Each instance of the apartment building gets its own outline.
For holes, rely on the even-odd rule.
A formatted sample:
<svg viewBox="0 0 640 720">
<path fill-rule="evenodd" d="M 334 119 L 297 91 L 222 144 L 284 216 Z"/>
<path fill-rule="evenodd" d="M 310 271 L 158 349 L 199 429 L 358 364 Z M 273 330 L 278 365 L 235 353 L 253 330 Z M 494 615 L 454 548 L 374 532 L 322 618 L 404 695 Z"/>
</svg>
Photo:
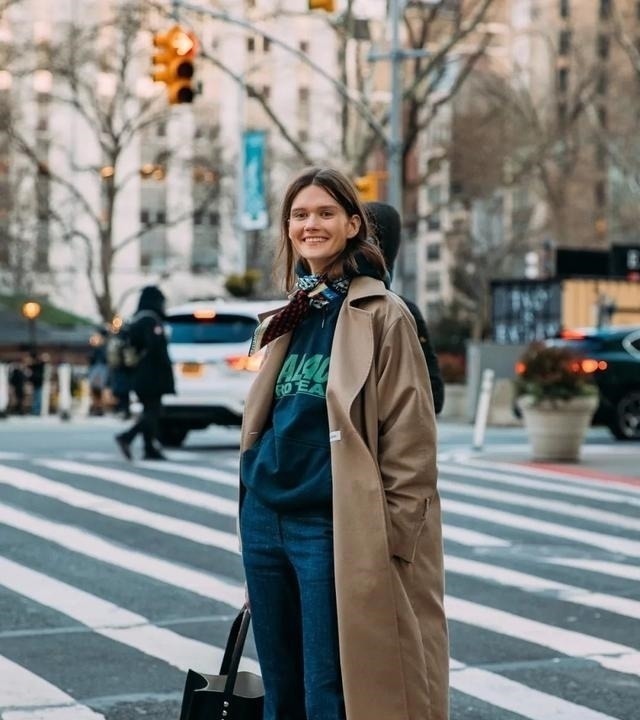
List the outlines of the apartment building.
<svg viewBox="0 0 640 720">
<path fill-rule="evenodd" d="M 474 244 L 507 248 L 499 266 L 495 268 L 496 277 L 541 277 L 554 272 L 553 256 L 557 248 L 606 249 L 617 244 L 637 243 L 638 209 L 636 126 L 639 110 L 637 57 L 635 71 L 629 57 L 640 42 L 640 3 L 630 0 L 509 0 L 493 6 L 488 20 L 494 40 L 462 91 L 441 111 L 426 136 L 420 156 L 428 177 L 420 199 L 422 217 L 417 236 L 417 300 L 432 318 L 457 296 L 451 281 L 451 268 L 458 262 L 459 239 L 471 237 Z M 507 118 L 495 113 L 491 123 L 478 127 L 469 122 L 475 110 L 478 123 L 500 78 Z M 524 173 L 513 159 L 529 161 L 535 172 Z M 477 270 L 472 261 L 466 271 L 471 275 Z M 502 134 L 503 141 L 491 136 L 497 131 Z"/>
<path fill-rule="evenodd" d="M 163 87 L 150 81 L 153 33 L 170 26 L 171 17 L 136 0 L 22 0 L 8 7 L 0 21 L 0 102 L 23 144 L 8 144 L 8 133 L 0 133 L 0 288 L 5 292 L 19 289 L 11 282 L 16 268 L 31 253 L 21 288 L 47 296 L 54 302 L 92 317 L 107 316 L 107 308 L 126 314 L 133 309 L 139 288 L 149 283 L 160 283 L 171 301 L 224 294 L 224 278 L 255 263 L 262 265 L 267 279 L 277 237 L 277 203 L 289 176 L 307 161 L 327 162 L 337 145 L 338 111 L 331 83 L 304 63 L 306 57 L 330 76 L 335 70 L 335 33 L 323 15 L 310 15 L 305 0 L 281 2 L 267 2 L 238 0 L 202 6 L 211 13 L 180 13 L 179 23 L 194 30 L 200 46 L 196 80 L 199 91 L 192 104 L 168 106 Z M 242 221 L 242 152 L 246 131 L 263 131 L 268 221 L 247 226 Z M 78 64 L 78 74 L 59 72 L 64 51 L 67 62 Z M 219 18 L 222 13 L 239 22 Z"/>
</svg>

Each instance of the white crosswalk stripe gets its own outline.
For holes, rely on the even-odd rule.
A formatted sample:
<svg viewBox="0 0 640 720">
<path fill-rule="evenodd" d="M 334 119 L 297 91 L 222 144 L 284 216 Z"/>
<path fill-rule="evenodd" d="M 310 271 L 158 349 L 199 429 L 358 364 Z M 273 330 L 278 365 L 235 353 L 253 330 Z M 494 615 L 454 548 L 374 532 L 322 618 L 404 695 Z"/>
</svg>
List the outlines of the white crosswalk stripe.
<svg viewBox="0 0 640 720">
<path fill-rule="evenodd" d="M 640 639 L 631 634 L 607 640 L 588 622 L 566 627 L 567 608 L 581 609 L 587 613 L 606 613 L 626 624 L 640 620 L 640 600 L 632 584 L 640 582 L 637 494 L 619 485 L 594 487 L 592 480 L 560 484 L 554 475 L 467 458 L 442 462 L 442 491 L 447 549 L 445 563 L 450 585 L 446 600 L 453 638 L 459 629 L 538 648 L 559 661 L 587 663 L 607 683 L 615 676 L 633 684 L 640 699 Z M 182 462 L 130 464 L 125 471 L 102 458 L 93 462 L 52 458 L 29 459 L 8 453 L 0 458 L 0 525 L 47 547 L 49 553 L 68 553 L 86 563 L 107 563 L 113 573 L 132 573 L 169 590 L 224 604 L 228 618 L 245 601 L 242 584 L 214 571 L 220 552 L 240 568 L 236 535 L 189 518 L 191 513 L 210 513 L 213 525 L 237 516 L 237 502 L 224 487 L 237 487 L 237 463 L 226 457 L 218 468 L 190 462 L 187 452 Z M 128 599 L 105 599 L 93 577 L 76 576 L 74 583 L 56 576 L 56 566 L 42 570 L 31 566 L 28 557 L 13 557 L 11 543 L 0 547 L 0 588 L 80 625 L 93 634 L 156 662 L 183 671 L 189 667 L 213 668 L 220 663 L 222 648 L 180 632 L 180 622 L 164 627 Z M 529 681 L 526 673 L 510 676 L 494 658 L 479 666 L 457 653 L 451 664 L 451 691 L 495 708 L 491 716 L 499 720 L 502 713 L 531 720 L 618 720 L 606 706 L 591 706 L 588 692 L 584 702 Z M 0 675 L 13 679 L 13 695 L 0 683 L 0 720 L 109 720 L 109 713 L 76 699 L 17 658 L 0 656 Z M 135 547 L 135 526 L 168 538 L 177 547 L 186 542 L 211 554 L 210 573 L 164 556 L 161 543 L 152 551 Z M 123 526 L 118 542 L 103 536 L 91 518 L 95 515 Z M 541 544 L 553 545 L 554 553 L 524 552 L 522 533 Z M 521 594 L 523 599 L 512 609 L 505 594 L 490 591 L 498 586 Z M 246 669 L 257 670 L 255 659 L 245 658 Z M 29 705 L 25 687 L 35 688 Z M 9 633 L 6 637 L 15 641 L 21 632 Z M 171 510 L 156 510 L 160 501 Z"/>
<path fill-rule="evenodd" d="M 78 703 L 69 695 L 37 675 L 0 655 L 0 719 L 5 720 L 104 720 L 104 716 Z"/>
</svg>

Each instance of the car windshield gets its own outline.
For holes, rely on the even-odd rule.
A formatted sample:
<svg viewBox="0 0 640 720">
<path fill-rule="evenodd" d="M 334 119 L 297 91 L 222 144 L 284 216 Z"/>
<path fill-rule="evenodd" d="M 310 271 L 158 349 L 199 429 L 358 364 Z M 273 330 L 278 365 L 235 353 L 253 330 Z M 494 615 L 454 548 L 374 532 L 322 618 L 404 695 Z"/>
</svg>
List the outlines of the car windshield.
<svg viewBox="0 0 640 720">
<path fill-rule="evenodd" d="M 247 316 L 220 313 L 211 318 L 198 318 L 191 314 L 179 315 L 168 318 L 169 332 L 169 342 L 173 344 L 210 344 L 241 343 L 249 341 L 257 325 L 257 320 Z"/>
</svg>

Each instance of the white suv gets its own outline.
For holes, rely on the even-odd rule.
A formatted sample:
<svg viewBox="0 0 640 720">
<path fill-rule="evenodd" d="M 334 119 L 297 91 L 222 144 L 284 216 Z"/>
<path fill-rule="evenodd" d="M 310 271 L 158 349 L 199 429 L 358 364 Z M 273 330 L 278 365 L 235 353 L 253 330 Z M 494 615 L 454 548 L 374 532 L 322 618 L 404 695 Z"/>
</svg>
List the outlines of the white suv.
<svg viewBox="0 0 640 720">
<path fill-rule="evenodd" d="M 241 423 L 245 398 L 263 358 L 261 351 L 250 358 L 247 354 L 253 333 L 258 324 L 258 314 L 282 306 L 287 300 L 269 301 L 216 301 L 198 301 L 171 308 L 166 311 L 169 352 L 174 368 L 176 395 L 164 395 L 159 437 L 162 444 L 172 447 L 180 446 L 190 430 L 203 429 L 212 424 L 238 427 Z"/>
</svg>

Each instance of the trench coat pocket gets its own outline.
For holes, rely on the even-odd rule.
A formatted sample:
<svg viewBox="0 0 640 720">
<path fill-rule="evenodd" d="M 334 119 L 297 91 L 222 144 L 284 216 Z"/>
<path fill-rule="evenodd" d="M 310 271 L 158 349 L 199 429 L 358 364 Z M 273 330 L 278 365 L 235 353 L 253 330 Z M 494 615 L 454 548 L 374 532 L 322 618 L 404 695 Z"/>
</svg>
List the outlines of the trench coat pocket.
<svg viewBox="0 0 640 720">
<path fill-rule="evenodd" d="M 389 507 L 391 526 L 390 551 L 392 556 L 397 557 L 411 564 L 414 560 L 418 541 L 426 523 L 431 498 L 421 498 L 414 501 L 415 505 L 412 510 L 408 511 L 406 509 Z"/>
</svg>

